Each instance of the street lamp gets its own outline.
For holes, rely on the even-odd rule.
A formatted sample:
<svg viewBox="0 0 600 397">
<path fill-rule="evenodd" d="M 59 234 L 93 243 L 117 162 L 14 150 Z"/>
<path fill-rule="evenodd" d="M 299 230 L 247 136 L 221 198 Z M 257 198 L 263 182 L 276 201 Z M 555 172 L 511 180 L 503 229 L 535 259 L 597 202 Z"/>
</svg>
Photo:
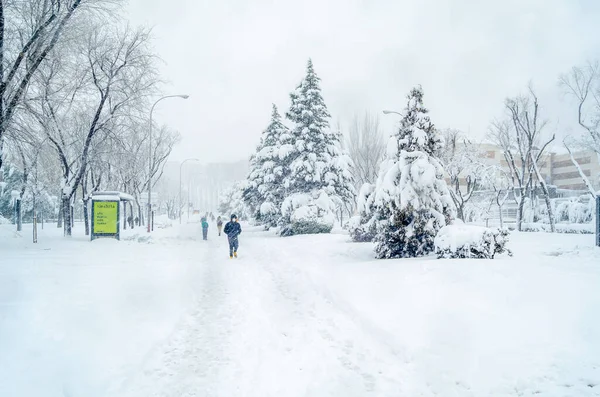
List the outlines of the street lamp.
<svg viewBox="0 0 600 397">
<path fill-rule="evenodd" d="M 149 138 L 149 170 L 148 193 L 148 207 L 147 232 L 150 233 L 152 224 L 152 206 L 151 199 L 152 177 L 152 161 L 153 163 L 152 154 L 152 116 L 154 108 L 160 101 L 169 98 L 176 98 L 188 99 L 189 95 L 182 94 L 180 95 L 170 95 L 164 96 L 160 98 L 155 102 L 151 108 L 150 115 Z"/>
<path fill-rule="evenodd" d="M 383 110 L 383 114 L 387 115 L 390 114 L 396 114 L 402 116 L 403 116 L 400 112 L 388 110 Z"/>
<path fill-rule="evenodd" d="M 181 225 L 182 219 L 181 213 L 182 205 L 182 168 L 184 164 L 188 161 L 200 161 L 199 159 L 195 158 L 188 158 L 183 161 L 180 165 L 180 169 L 179 188 L 179 222 Z M 189 204 L 188 202 L 188 206 L 189 208 Z"/>
</svg>

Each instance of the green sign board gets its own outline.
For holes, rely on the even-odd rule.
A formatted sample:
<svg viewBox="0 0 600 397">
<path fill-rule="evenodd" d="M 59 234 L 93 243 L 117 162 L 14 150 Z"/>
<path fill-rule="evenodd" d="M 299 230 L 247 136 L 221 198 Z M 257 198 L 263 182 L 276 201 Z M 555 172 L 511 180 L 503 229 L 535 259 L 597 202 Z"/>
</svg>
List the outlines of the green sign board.
<svg viewBox="0 0 600 397">
<path fill-rule="evenodd" d="M 120 224 L 119 219 L 119 201 L 93 200 L 92 203 L 92 229 L 91 238 L 92 240 L 99 237 L 114 237 L 119 239 Z"/>
</svg>

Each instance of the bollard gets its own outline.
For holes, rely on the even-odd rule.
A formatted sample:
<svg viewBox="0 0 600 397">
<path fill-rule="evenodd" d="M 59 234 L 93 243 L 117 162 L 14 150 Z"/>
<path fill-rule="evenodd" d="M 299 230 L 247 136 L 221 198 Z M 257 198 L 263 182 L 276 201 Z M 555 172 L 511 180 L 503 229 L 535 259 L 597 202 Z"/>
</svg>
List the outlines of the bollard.
<svg viewBox="0 0 600 397">
<path fill-rule="evenodd" d="M 596 199 L 596 246 L 600 247 L 600 196 L 597 196 Z"/>
<path fill-rule="evenodd" d="M 33 222 L 33 243 L 37 243 L 37 215 L 36 211 L 34 211 Z"/>
</svg>

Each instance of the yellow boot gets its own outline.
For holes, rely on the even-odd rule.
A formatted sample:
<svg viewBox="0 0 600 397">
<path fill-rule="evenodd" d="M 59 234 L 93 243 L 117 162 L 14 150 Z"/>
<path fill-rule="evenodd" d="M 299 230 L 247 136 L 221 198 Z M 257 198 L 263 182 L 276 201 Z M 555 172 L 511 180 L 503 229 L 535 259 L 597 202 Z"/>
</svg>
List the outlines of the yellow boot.
<svg viewBox="0 0 600 397">
<path fill-rule="evenodd" d="M 237 252 L 234 252 L 235 259 L 236 258 L 238 257 Z"/>
</svg>

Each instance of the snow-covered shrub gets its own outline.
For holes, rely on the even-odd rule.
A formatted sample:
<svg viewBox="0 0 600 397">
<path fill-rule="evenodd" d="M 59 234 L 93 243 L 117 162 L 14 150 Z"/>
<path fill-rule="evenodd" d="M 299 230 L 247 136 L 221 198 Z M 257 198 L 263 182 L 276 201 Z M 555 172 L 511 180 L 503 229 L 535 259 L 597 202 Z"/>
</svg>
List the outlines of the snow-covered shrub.
<svg viewBox="0 0 600 397">
<path fill-rule="evenodd" d="M 455 216 L 454 205 L 444 178 L 444 171 L 438 157 L 443 144 L 443 139 L 427 115 L 428 111 L 423 104 L 423 91 L 418 87 L 410 91 L 400 129 L 390 138 L 386 158 L 381 167 L 375 191 L 375 218 L 377 223 L 376 254 L 377 258 L 392 258 L 413 257 L 426 255 L 434 251 L 434 238 L 438 231 Z"/>
<path fill-rule="evenodd" d="M 439 258 L 470 258 L 493 259 L 496 254 L 501 254 L 505 252 L 512 254 L 506 247 L 509 235 L 509 231 L 505 229 L 495 228 L 489 228 L 471 225 L 467 225 L 462 222 L 457 220 L 451 225 L 447 225 L 440 230 L 435 238 L 435 252 Z"/>
<path fill-rule="evenodd" d="M 289 236 L 301 234 L 309 234 L 330 233 L 334 225 L 335 219 L 335 205 L 333 201 L 324 191 L 316 194 L 296 193 L 285 199 L 282 205 L 282 215 L 287 220 L 281 229 L 280 234 L 283 236 Z"/>
<path fill-rule="evenodd" d="M 7 219 L 0 215 L 0 225 L 9 224 L 11 224 L 11 222 Z"/>
<path fill-rule="evenodd" d="M 352 217 L 348 223 L 348 230 L 353 241 L 358 242 L 368 242 L 373 240 L 376 234 L 376 224 L 374 216 L 374 198 L 375 186 L 366 182 L 360 189 L 357 204 L 358 215 Z"/>
<path fill-rule="evenodd" d="M 595 224 L 590 222 L 591 223 L 583 223 L 579 224 L 571 223 L 556 223 L 556 233 L 573 234 L 595 234 Z M 550 225 L 546 223 L 524 223 L 522 229 L 523 232 L 551 232 Z"/>
<path fill-rule="evenodd" d="M 587 223 L 592 222 L 594 214 L 594 209 L 595 205 L 594 200 L 590 200 L 586 203 L 583 202 L 583 196 L 578 198 L 572 198 L 567 201 L 563 201 L 557 204 L 556 209 L 556 217 L 557 222 L 576 223 Z"/>
<path fill-rule="evenodd" d="M 162 214 L 162 215 L 155 216 L 154 221 L 154 223 L 157 228 L 168 228 L 173 226 L 173 220 L 169 218 L 170 217 L 166 214 Z"/>
</svg>

